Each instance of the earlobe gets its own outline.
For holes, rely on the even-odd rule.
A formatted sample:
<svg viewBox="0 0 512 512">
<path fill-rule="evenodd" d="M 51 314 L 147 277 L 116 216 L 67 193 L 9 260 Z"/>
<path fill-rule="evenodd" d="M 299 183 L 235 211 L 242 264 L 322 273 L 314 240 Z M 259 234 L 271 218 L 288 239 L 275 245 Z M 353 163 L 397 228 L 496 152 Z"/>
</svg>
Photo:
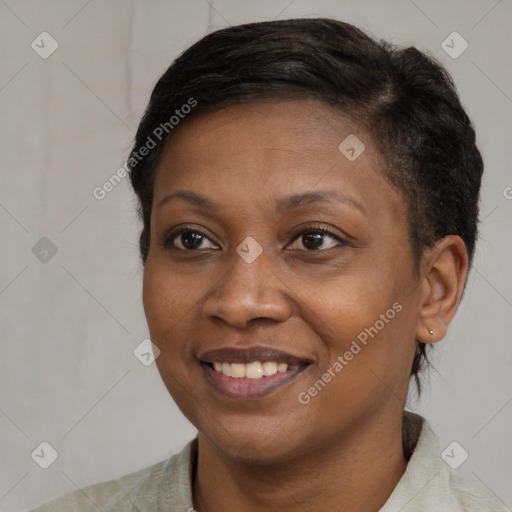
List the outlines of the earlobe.
<svg viewBox="0 0 512 512">
<path fill-rule="evenodd" d="M 422 264 L 422 291 L 419 306 L 420 312 L 416 333 L 416 339 L 425 343 L 433 343 L 439 341 L 446 335 L 447 329 L 459 306 L 468 271 L 468 257 L 466 247 L 463 241 L 459 236 L 449 235 L 437 241 L 435 245 L 425 253 Z"/>
</svg>

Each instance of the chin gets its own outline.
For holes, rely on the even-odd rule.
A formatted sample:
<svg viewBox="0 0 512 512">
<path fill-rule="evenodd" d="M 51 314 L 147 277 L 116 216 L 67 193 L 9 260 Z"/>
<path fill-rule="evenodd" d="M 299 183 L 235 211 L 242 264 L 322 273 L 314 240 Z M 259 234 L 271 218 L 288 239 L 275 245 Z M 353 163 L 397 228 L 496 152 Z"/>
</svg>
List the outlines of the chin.
<svg viewBox="0 0 512 512">
<path fill-rule="evenodd" d="M 228 420 L 223 421 L 218 417 L 214 427 L 212 421 L 205 418 L 205 425 L 197 424 L 200 437 L 225 456 L 236 460 L 256 464 L 278 463 L 288 461 L 302 451 L 300 447 L 306 447 L 310 445 L 304 435 L 306 430 L 296 428 L 298 422 L 294 420 L 289 422 L 285 419 L 275 417 L 266 422 L 261 419 L 247 418 L 233 422 Z"/>
<path fill-rule="evenodd" d="M 215 448 L 226 456 L 232 459 L 249 463 L 265 465 L 271 463 L 278 463 L 288 460 L 295 450 L 294 444 L 288 440 L 285 444 L 284 439 L 278 437 L 270 440 L 256 434 L 252 433 L 245 435 L 238 434 L 236 437 L 222 436 L 214 439 L 210 437 L 209 442 L 214 444 Z"/>
</svg>

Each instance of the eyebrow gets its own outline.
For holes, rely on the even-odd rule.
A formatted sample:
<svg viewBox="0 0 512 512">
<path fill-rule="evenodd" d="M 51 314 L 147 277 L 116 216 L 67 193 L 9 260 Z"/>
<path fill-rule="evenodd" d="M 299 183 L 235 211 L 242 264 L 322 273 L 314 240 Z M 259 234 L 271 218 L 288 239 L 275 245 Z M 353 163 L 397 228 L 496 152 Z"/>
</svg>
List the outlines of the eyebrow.
<svg viewBox="0 0 512 512">
<path fill-rule="evenodd" d="M 177 192 L 170 194 L 166 196 L 158 203 L 157 208 L 160 208 L 174 199 L 182 199 L 196 205 L 213 213 L 217 213 L 220 211 L 220 207 L 214 202 L 208 198 L 190 191 L 177 191 Z"/>
<path fill-rule="evenodd" d="M 321 191 L 298 193 L 276 200 L 276 213 L 282 213 L 300 207 L 319 202 L 338 202 L 352 206 L 356 208 L 366 215 L 367 214 L 362 204 L 350 196 L 333 190 L 323 190 Z M 190 191 L 181 190 L 165 196 L 158 204 L 156 208 L 160 208 L 174 199 L 181 199 L 189 202 L 212 213 L 217 213 L 222 209 L 219 205 L 210 199 L 206 197 Z"/>
<path fill-rule="evenodd" d="M 276 212 L 281 213 L 296 208 L 318 202 L 338 202 L 350 205 L 358 209 L 366 215 L 366 211 L 362 205 L 362 204 L 349 195 L 332 190 L 325 190 L 321 191 L 309 192 L 295 194 L 278 200 L 276 206 Z"/>
</svg>

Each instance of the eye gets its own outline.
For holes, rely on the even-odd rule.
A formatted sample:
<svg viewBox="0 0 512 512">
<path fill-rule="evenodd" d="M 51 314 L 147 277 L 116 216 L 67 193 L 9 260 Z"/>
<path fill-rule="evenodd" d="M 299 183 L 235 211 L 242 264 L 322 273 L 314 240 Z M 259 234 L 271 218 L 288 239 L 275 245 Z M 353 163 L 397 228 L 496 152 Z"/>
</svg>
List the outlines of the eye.
<svg viewBox="0 0 512 512">
<path fill-rule="evenodd" d="M 195 251 L 211 249 L 217 250 L 218 246 L 211 241 L 204 233 L 198 230 L 184 227 L 167 235 L 164 244 L 165 247 L 169 249 L 177 249 L 189 251 Z M 210 242 L 210 245 L 205 245 L 205 242 Z"/>
<path fill-rule="evenodd" d="M 201 230 L 184 227 L 167 235 L 163 244 L 165 248 L 182 250 L 186 251 L 219 250 L 219 247 L 205 234 Z M 292 248 L 308 251 L 308 252 L 326 250 L 339 246 L 345 245 L 344 240 L 327 228 L 323 227 L 312 227 L 302 231 L 295 236 L 293 240 L 299 242 L 302 247 L 297 247 L 289 246 Z"/>
<path fill-rule="evenodd" d="M 296 249 L 310 251 L 327 250 L 337 246 L 341 246 L 345 245 L 344 241 L 338 236 L 328 229 L 324 227 L 320 228 L 309 228 L 302 231 L 294 238 L 294 241 L 298 241 L 304 247 L 295 247 Z"/>
</svg>

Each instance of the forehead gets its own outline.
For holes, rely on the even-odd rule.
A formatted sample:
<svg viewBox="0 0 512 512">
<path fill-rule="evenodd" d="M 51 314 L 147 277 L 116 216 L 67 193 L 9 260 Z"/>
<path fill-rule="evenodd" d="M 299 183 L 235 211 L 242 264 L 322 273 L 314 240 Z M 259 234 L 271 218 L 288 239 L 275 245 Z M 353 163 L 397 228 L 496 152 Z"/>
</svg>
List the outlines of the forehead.
<svg viewBox="0 0 512 512">
<path fill-rule="evenodd" d="M 272 150 L 279 152 L 289 151 L 288 158 L 314 160 L 320 151 L 324 157 L 327 152 L 334 156 L 339 157 L 338 144 L 352 133 L 360 133 L 360 138 L 365 139 L 368 159 L 369 154 L 377 156 L 368 137 L 351 121 L 341 113 L 316 100 L 294 100 L 287 101 L 271 100 L 229 106 L 217 111 L 196 117 L 180 126 L 169 138 L 164 150 L 163 159 L 172 151 L 173 157 L 182 152 L 188 152 L 187 157 L 206 164 L 211 161 L 212 156 L 239 159 L 249 152 L 252 143 L 254 148 L 251 163 L 258 154 L 263 159 L 272 158 Z M 209 150 L 205 152 L 193 152 L 198 147 Z M 279 158 L 279 153 L 275 153 L 274 157 Z"/>
<path fill-rule="evenodd" d="M 214 196 L 221 201 L 237 202 L 238 198 L 244 201 L 266 203 L 274 197 L 326 188 L 354 196 L 364 205 L 397 210 L 397 214 L 403 214 L 403 202 L 384 177 L 381 157 L 367 133 L 339 112 L 315 100 L 259 102 L 232 106 L 191 119 L 178 128 L 167 141 L 158 166 L 155 181 L 154 204 L 176 189 L 192 190 L 207 196 Z"/>
</svg>

